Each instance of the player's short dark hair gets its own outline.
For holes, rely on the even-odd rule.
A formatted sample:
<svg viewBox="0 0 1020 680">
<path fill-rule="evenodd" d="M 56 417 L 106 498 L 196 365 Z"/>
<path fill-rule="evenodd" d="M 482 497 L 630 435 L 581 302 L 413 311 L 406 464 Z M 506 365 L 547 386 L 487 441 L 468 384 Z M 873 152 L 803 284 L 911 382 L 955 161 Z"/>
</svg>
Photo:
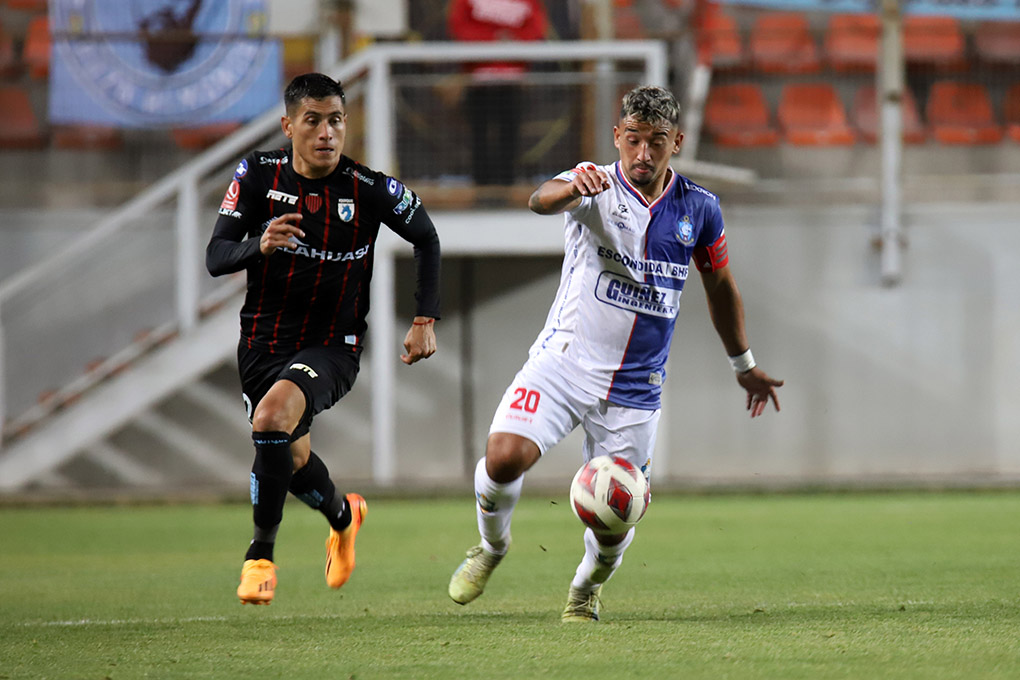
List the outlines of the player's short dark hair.
<svg viewBox="0 0 1020 680">
<path fill-rule="evenodd" d="M 671 92 L 664 88 L 656 86 L 641 86 L 630 91 L 623 97 L 620 118 L 630 117 L 638 121 L 654 125 L 666 123 L 671 127 L 680 128 L 681 110 L 679 103 Z"/>
<path fill-rule="evenodd" d="M 295 77 L 286 88 L 284 95 L 284 101 L 286 109 L 290 114 L 306 98 L 321 100 L 336 96 L 340 97 L 341 101 L 345 106 L 345 93 L 340 82 L 320 73 L 307 73 Z"/>
</svg>

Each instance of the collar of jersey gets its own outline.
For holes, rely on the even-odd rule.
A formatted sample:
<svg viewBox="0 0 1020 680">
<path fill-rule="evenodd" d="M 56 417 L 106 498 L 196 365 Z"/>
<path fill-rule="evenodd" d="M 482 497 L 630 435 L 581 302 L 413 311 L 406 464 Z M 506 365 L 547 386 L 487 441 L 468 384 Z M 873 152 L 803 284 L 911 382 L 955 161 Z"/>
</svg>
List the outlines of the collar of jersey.
<svg viewBox="0 0 1020 680">
<path fill-rule="evenodd" d="M 653 202 L 649 203 L 642 193 L 632 185 L 622 171 L 621 162 L 617 161 L 614 165 L 617 177 L 626 189 L 645 206 L 651 211 L 657 204 L 661 202 L 671 189 L 677 178 L 677 173 L 671 168 L 667 168 L 671 174 L 670 180 L 664 185 L 662 193 Z"/>
</svg>

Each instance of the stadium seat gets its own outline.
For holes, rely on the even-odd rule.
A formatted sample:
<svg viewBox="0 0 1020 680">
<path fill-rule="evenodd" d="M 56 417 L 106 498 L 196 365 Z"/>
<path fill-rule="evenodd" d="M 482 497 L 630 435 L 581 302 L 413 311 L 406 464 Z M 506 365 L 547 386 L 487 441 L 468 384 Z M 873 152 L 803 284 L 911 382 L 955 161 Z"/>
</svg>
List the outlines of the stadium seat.
<svg viewBox="0 0 1020 680">
<path fill-rule="evenodd" d="M 821 70 L 817 47 L 809 29 L 807 19 L 802 13 L 770 12 L 758 16 L 752 29 L 750 40 L 750 50 L 754 67 L 760 71 L 770 73 L 813 73 Z"/>
<path fill-rule="evenodd" d="M 934 65 L 946 69 L 965 67 L 965 43 L 958 19 L 947 16 L 921 16 L 907 15 L 903 22 L 903 48 L 906 61 L 912 64 Z"/>
<path fill-rule="evenodd" d="M 934 138 L 944 144 L 985 144 L 999 142 L 1002 137 L 1002 129 L 996 124 L 990 99 L 987 89 L 981 84 L 940 81 L 933 84 L 929 94 L 926 110 L 926 116 Z"/>
<path fill-rule="evenodd" d="M 1012 65 L 1020 64 L 1020 22 L 987 21 L 979 24 L 975 29 L 974 38 L 975 51 L 982 61 L 995 64 Z"/>
<path fill-rule="evenodd" d="M 704 118 L 706 130 L 711 134 L 714 141 L 721 146 L 739 147 L 772 146 L 778 142 L 778 132 L 769 122 L 769 113 L 765 97 L 759 85 L 750 83 L 717 86 L 711 89 L 706 105 Z"/>
<path fill-rule="evenodd" d="M 834 87 L 828 84 L 788 84 L 783 87 L 778 112 L 779 123 L 786 141 L 792 145 L 825 146 L 852 145 L 855 141 L 855 134 L 848 124 L 844 107 Z"/>
<path fill-rule="evenodd" d="M 859 88 L 855 94 L 852 112 L 852 117 L 855 125 L 864 140 L 870 143 L 876 143 L 880 129 L 876 90 L 875 85 L 864 85 Z M 916 100 L 909 90 L 905 88 L 902 106 L 902 126 L 904 142 L 911 144 L 923 143 L 926 139 L 924 127 L 921 121 Z"/>
<path fill-rule="evenodd" d="M 44 12 L 47 8 L 47 0 L 6 0 L 7 6 L 12 9 L 23 10 L 33 12 Z"/>
<path fill-rule="evenodd" d="M 876 15 L 868 14 L 834 14 L 830 16 L 824 42 L 825 57 L 833 71 L 842 72 L 875 71 L 880 46 L 879 41 L 881 29 L 880 21 Z"/>
<path fill-rule="evenodd" d="M 48 23 L 48 19 L 44 14 L 33 18 L 30 22 L 27 29 L 23 54 L 23 60 L 28 67 L 31 77 L 38 80 L 43 80 L 48 78 L 51 47 L 51 42 Z"/>
<path fill-rule="evenodd" d="M 29 149 L 42 147 L 45 143 L 45 139 L 42 133 L 39 122 L 33 110 L 28 96 L 23 88 L 12 86 L 0 87 L 0 147 L 8 149 L 17 148 Z"/>
<path fill-rule="evenodd" d="M 241 124 L 237 122 L 223 122 L 188 128 L 176 128 L 172 130 L 172 137 L 179 148 L 187 150 L 202 150 L 209 147 L 237 130 Z"/>
<path fill-rule="evenodd" d="M 745 64 L 746 57 L 741 37 L 736 22 L 733 17 L 720 11 L 707 11 L 703 19 L 699 32 L 699 51 L 704 61 L 716 69 L 739 68 Z"/>
<path fill-rule="evenodd" d="M 1016 83 L 1009 88 L 1005 94 L 1003 105 L 1003 115 L 1006 126 L 1006 131 L 1010 138 L 1019 143 L 1020 143 L 1020 83 Z"/>
<path fill-rule="evenodd" d="M 100 126 L 84 125 L 71 125 L 54 127 L 52 138 L 54 146 L 61 149 L 78 150 L 115 150 L 122 147 L 123 141 L 121 134 L 116 128 Z"/>
</svg>

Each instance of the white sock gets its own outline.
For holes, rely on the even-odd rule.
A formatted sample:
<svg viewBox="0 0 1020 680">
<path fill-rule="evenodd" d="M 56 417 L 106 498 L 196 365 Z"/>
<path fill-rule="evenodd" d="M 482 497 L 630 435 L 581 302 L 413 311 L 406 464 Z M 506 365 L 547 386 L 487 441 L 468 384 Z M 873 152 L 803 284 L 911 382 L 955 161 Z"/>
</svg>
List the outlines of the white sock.
<svg viewBox="0 0 1020 680">
<path fill-rule="evenodd" d="M 485 467 L 485 460 L 484 456 L 476 465 L 475 476 L 476 509 L 479 530 L 482 540 L 482 547 L 488 552 L 499 555 L 506 554 L 510 544 L 510 526 L 512 514 L 516 504 L 520 497 L 523 483 L 523 475 L 509 483 L 497 483 L 490 478 Z"/>
<path fill-rule="evenodd" d="M 584 535 L 585 554 L 575 573 L 571 586 L 583 591 L 590 591 L 609 580 L 612 575 L 622 562 L 623 554 L 632 542 L 635 534 L 635 528 L 631 528 L 622 542 L 615 545 L 604 545 L 598 542 L 596 534 L 590 529 L 586 529 Z"/>
</svg>

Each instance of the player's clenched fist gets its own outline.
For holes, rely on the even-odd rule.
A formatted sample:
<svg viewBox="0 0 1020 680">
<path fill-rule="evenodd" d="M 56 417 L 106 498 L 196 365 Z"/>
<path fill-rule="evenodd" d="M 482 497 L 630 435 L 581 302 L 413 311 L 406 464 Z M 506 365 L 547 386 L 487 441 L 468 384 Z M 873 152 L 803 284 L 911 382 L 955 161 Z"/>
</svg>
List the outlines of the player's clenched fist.
<svg viewBox="0 0 1020 680">
<path fill-rule="evenodd" d="M 291 237 L 304 237 L 305 233 L 298 227 L 303 216 L 299 213 L 288 213 L 271 220 L 260 238 L 260 251 L 267 256 L 271 254 L 278 248 L 284 247 L 290 249 L 296 248 L 298 244 L 291 240 Z"/>
<path fill-rule="evenodd" d="M 574 171 L 575 175 L 570 183 L 579 197 L 593 196 L 598 194 L 610 187 L 609 178 L 607 174 L 593 165 L 587 166 L 579 166 Z"/>
</svg>

